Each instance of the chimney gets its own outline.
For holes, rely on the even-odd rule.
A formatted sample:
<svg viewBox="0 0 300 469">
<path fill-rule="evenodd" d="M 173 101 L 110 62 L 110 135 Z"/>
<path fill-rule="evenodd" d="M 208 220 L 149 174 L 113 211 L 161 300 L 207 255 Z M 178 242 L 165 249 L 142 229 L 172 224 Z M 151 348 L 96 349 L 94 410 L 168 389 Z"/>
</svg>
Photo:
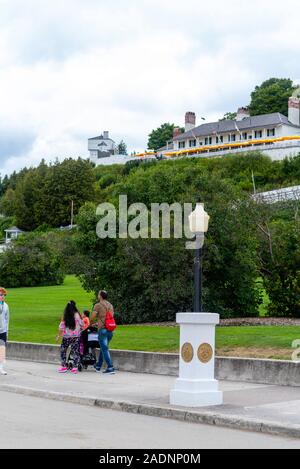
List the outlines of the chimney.
<svg viewBox="0 0 300 469">
<path fill-rule="evenodd" d="M 173 139 L 174 139 L 181 134 L 181 129 L 178 127 L 174 127 L 173 134 Z"/>
<path fill-rule="evenodd" d="M 185 117 L 185 130 L 186 132 L 195 128 L 196 122 L 196 114 L 193 112 L 186 112 Z"/>
<path fill-rule="evenodd" d="M 244 107 L 240 107 L 237 112 L 237 115 L 236 119 L 237 121 L 241 121 L 246 118 L 250 117 L 250 113 L 248 108 Z"/>
<path fill-rule="evenodd" d="M 105 139 L 109 139 L 109 132 L 108 131 L 104 131 L 103 134 L 103 138 Z"/>
<path fill-rule="evenodd" d="M 299 98 L 295 97 L 291 97 L 289 98 L 288 107 L 288 120 L 293 124 L 299 126 L 300 124 L 300 111 L 299 113 L 300 107 L 300 102 Z"/>
</svg>

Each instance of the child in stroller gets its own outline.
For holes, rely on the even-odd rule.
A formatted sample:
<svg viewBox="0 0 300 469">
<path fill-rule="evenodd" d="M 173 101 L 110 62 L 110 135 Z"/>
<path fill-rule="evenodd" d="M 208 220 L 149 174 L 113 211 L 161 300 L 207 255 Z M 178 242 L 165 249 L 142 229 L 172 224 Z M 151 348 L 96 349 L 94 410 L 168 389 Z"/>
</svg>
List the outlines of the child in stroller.
<svg viewBox="0 0 300 469">
<path fill-rule="evenodd" d="M 97 361 L 96 350 L 99 346 L 98 335 L 96 327 L 90 325 L 89 317 L 90 315 L 89 311 L 84 311 L 82 314 L 82 320 L 84 327 L 81 333 L 80 338 L 80 362 L 78 366 L 78 370 L 81 371 L 88 368 L 88 366 L 94 366 Z M 67 359 L 68 368 L 71 369 L 73 366 L 73 359 L 72 352 L 70 349 L 69 351 Z"/>
<path fill-rule="evenodd" d="M 80 349 L 81 365 L 85 370 L 90 366 L 94 366 L 97 361 L 96 352 L 96 348 L 99 348 L 98 333 L 97 328 L 93 326 L 90 326 L 82 332 L 81 337 L 81 345 Z"/>
</svg>

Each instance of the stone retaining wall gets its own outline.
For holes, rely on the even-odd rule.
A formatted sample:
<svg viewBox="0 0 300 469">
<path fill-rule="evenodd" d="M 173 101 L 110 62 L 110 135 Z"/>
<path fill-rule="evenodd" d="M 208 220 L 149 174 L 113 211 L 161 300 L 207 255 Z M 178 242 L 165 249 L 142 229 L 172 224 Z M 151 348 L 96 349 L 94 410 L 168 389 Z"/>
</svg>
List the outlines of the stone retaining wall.
<svg viewBox="0 0 300 469">
<path fill-rule="evenodd" d="M 300 386 L 300 363 L 289 361 L 252 359 L 242 358 L 216 357 L 216 378 L 222 380 L 249 382 L 287 386 Z M 112 350 L 112 356 L 115 368 L 123 371 L 174 376 L 178 376 L 178 368 L 179 358 L 177 354 L 142 352 L 116 350 Z M 8 358 L 21 360 L 41 362 L 57 364 L 59 361 L 59 345 L 51 345 L 15 342 L 10 342 L 8 345 Z"/>
</svg>

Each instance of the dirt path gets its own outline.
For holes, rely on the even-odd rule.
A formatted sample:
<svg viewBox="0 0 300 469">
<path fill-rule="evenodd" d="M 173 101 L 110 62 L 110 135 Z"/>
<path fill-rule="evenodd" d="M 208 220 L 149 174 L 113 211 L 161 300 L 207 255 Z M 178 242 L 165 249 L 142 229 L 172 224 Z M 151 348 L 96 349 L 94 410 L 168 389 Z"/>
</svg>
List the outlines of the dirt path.
<svg viewBox="0 0 300 469">
<path fill-rule="evenodd" d="M 271 347 L 267 348 L 249 347 L 250 348 L 244 347 L 221 347 L 217 349 L 216 355 L 220 356 L 229 357 L 252 358 L 272 359 L 291 360 L 293 351 L 285 348 L 281 348 Z"/>
<path fill-rule="evenodd" d="M 300 326 L 300 318 L 280 318 L 258 317 L 256 318 L 241 318 L 221 319 L 220 325 L 224 327 L 237 326 Z M 178 326 L 175 321 L 173 322 L 160 322 L 137 324 L 132 324 L 135 326 L 153 326 L 174 327 Z"/>
</svg>

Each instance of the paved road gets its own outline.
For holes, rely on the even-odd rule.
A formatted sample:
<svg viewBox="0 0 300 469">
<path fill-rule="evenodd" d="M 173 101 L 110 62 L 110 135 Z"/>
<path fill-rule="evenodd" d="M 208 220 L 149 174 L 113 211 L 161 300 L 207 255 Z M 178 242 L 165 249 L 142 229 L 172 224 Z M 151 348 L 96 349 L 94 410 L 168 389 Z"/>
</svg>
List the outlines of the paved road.
<svg viewBox="0 0 300 469">
<path fill-rule="evenodd" d="M 175 449 L 232 448 L 300 448 L 300 441 L 292 439 L 189 423 L 131 414 L 67 403 L 3 392 L 0 392 L 0 409 L 1 429 L 0 448 L 84 448 L 107 449 L 119 448 L 123 449 L 133 448 L 158 449 L 162 448 Z"/>
<path fill-rule="evenodd" d="M 0 377 L 0 391 L 2 384 L 31 388 L 39 390 L 70 394 L 81 397 L 87 396 L 99 399 L 111 399 L 115 401 L 123 401 L 149 405 L 161 406 L 170 409 L 176 407 L 169 404 L 169 392 L 174 385 L 175 377 L 120 372 L 112 376 L 106 376 L 96 373 L 92 370 L 74 376 L 70 373 L 61 376 L 57 372 L 57 366 L 49 364 L 34 363 L 18 361 L 9 361 L 7 364 L 8 376 Z M 213 412 L 225 417 L 237 416 L 240 418 L 255 419 L 260 422 L 271 423 L 275 422 L 286 427 L 300 424 L 300 387 L 284 387 L 250 383 L 221 381 L 220 386 L 224 393 L 224 405 L 212 408 Z"/>
</svg>

